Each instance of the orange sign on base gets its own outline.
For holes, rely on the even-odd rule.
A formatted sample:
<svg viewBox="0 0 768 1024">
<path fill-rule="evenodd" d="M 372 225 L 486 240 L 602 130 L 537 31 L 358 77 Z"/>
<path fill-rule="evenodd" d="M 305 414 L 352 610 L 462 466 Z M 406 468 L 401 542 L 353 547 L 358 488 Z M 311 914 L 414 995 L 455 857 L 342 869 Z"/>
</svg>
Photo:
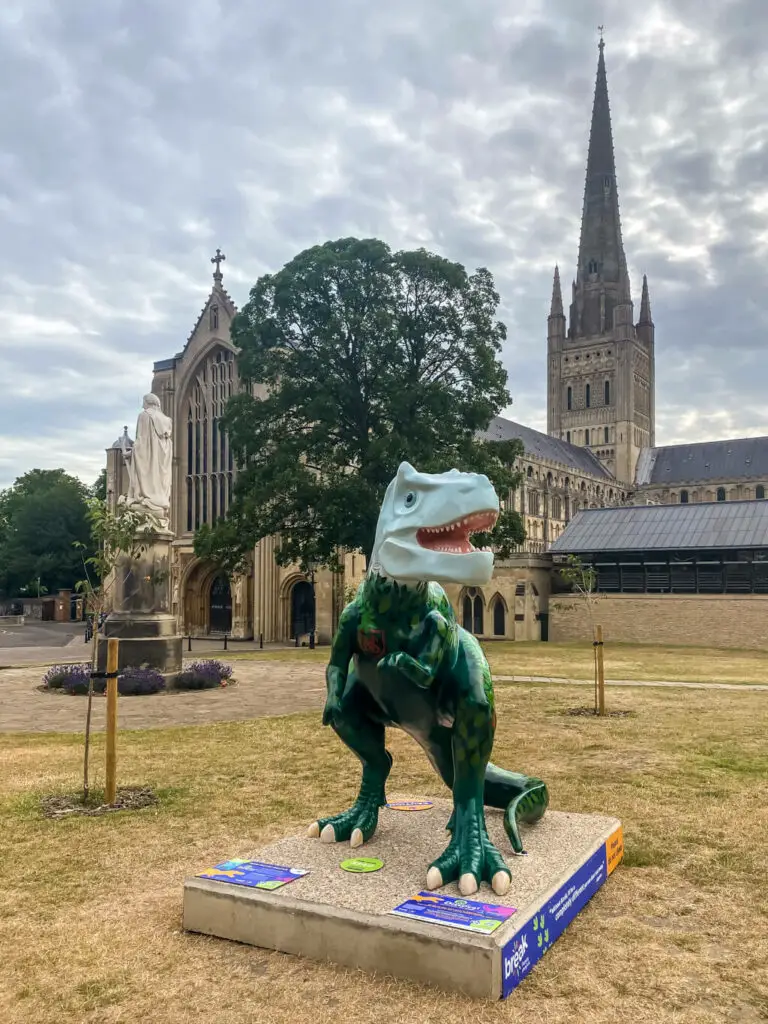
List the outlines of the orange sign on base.
<svg viewBox="0 0 768 1024">
<path fill-rule="evenodd" d="M 606 851 L 607 873 L 609 876 L 622 860 L 624 851 L 622 826 L 620 826 L 609 838 L 606 842 Z"/>
</svg>

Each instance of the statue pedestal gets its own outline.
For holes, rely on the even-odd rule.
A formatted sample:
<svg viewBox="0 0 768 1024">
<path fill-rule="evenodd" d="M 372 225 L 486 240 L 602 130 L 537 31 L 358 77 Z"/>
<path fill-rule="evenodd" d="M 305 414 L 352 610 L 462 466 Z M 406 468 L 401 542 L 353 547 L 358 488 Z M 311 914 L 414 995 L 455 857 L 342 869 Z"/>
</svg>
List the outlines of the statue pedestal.
<svg viewBox="0 0 768 1024">
<path fill-rule="evenodd" d="M 108 638 L 119 638 L 118 670 L 146 665 L 155 668 L 165 676 L 168 683 L 172 685 L 182 666 L 182 638 L 178 631 L 177 619 L 170 611 L 170 556 L 173 533 L 160 530 L 153 533 L 146 549 L 136 560 L 124 559 L 117 567 L 114 588 L 113 610 L 104 623 L 103 634 L 98 641 L 98 671 L 105 671 L 107 643 Z"/>
<path fill-rule="evenodd" d="M 435 799 L 432 808 L 414 814 L 382 808 L 375 837 L 353 852 L 348 843 L 326 844 L 301 832 L 254 851 L 245 839 L 239 850 L 222 850 L 218 875 L 211 863 L 199 865 L 208 876 L 187 877 L 183 890 L 183 926 L 186 930 L 349 967 L 404 978 L 485 999 L 505 998 L 515 989 L 608 878 L 623 857 L 622 824 L 613 817 L 549 811 L 537 825 L 520 827 L 528 856 L 513 856 L 504 832 L 501 811 L 485 808 L 490 837 L 504 854 L 513 876 L 511 890 L 499 898 L 486 883 L 470 901 L 516 908 L 514 914 L 491 935 L 481 928 L 465 930 L 440 922 L 394 915 L 391 911 L 423 892 L 427 867 L 446 845 L 445 825 L 453 807 L 449 801 Z M 230 881 L 238 872 L 236 863 L 221 863 L 232 857 L 275 865 L 309 873 L 279 888 L 256 888 Z M 382 870 L 354 875 L 340 868 L 340 862 L 356 856 L 384 861 Z M 424 893 L 419 902 L 428 908 L 435 897 L 460 895 L 454 882 L 431 894 Z M 599 930 L 600 920 L 592 916 L 589 926 Z"/>
</svg>

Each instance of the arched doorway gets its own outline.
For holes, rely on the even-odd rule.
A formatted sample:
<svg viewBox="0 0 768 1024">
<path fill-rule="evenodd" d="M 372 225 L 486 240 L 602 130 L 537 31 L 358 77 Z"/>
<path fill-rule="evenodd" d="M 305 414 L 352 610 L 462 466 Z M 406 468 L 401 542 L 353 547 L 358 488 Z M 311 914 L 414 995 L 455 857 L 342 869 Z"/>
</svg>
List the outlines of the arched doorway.
<svg viewBox="0 0 768 1024">
<path fill-rule="evenodd" d="M 291 638 L 299 637 L 313 633 L 315 629 L 315 603 L 312 585 L 305 581 L 299 581 L 294 585 L 291 595 Z"/>
<path fill-rule="evenodd" d="M 209 632 L 230 633 L 232 626 L 232 594 L 228 577 L 224 573 L 220 573 L 212 580 L 209 599 Z"/>
</svg>

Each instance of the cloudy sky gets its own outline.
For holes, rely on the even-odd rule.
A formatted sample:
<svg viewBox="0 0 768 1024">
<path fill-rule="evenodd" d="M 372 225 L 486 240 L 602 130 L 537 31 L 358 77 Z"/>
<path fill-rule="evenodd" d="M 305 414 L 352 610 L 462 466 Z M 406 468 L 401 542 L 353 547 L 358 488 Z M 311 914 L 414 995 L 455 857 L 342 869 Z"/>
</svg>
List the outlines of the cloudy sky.
<svg viewBox="0 0 768 1024">
<path fill-rule="evenodd" d="M 768 433 L 768 144 L 768 9 L 763 0 L 666 0 L 639 5 L 610 0 L 258 0 L 3 0 L 0 10 L 0 316 L 0 487 L 30 468 L 63 466 L 91 483 L 104 461 L 104 450 L 135 418 L 155 361 L 180 350 L 209 292 L 212 254 L 218 245 L 226 252 L 225 285 L 239 305 L 260 273 L 276 270 L 306 246 L 347 235 L 380 236 L 395 248 L 423 246 L 495 275 L 509 336 L 504 355 L 514 400 L 509 416 L 545 430 L 545 338 L 553 264 L 559 261 L 566 287 L 574 274 L 599 25 L 604 24 L 623 228 L 637 310 L 641 275 L 647 271 L 657 332 L 657 443 Z"/>
</svg>

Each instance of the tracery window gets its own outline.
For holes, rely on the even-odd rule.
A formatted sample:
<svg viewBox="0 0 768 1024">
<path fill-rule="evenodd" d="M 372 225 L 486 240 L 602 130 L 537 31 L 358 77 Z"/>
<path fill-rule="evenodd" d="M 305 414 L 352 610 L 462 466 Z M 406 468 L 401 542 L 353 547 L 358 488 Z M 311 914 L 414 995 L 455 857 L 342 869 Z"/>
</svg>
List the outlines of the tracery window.
<svg viewBox="0 0 768 1024">
<path fill-rule="evenodd" d="M 220 424 L 226 402 L 237 389 L 237 377 L 233 352 L 218 348 L 208 356 L 195 373 L 195 380 L 186 403 L 187 428 L 186 485 L 186 529 L 191 532 L 207 523 L 214 524 L 218 518 L 225 514 L 232 500 L 234 461 L 226 435 Z"/>
</svg>

